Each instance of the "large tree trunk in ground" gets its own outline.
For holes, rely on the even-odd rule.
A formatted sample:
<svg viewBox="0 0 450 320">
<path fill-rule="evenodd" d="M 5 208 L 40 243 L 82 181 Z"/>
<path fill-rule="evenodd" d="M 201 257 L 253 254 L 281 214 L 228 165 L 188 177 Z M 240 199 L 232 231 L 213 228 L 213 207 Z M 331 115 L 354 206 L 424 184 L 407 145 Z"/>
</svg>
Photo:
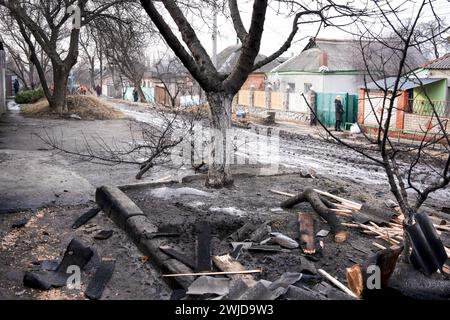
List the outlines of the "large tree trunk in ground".
<svg viewBox="0 0 450 320">
<path fill-rule="evenodd" d="M 69 72 L 64 68 L 55 68 L 55 66 L 53 71 L 54 75 L 53 80 L 54 78 L 54 89 L 52 97 L 47 97 L 51 109 L 60 113 L 66 112 L 66 102 L 67 88 L 68 78 Z"/>
<path fill-rule="evenodd" d="M 230 157 L 227 145 L 227 138 L 231 139 L 232 138 L 227 136 L 231 127 L 231 106 L 233 95 L 225 92 L 213 93 L 211 92 L 206 94 L 209 105 L 210 115 L 210 130 L 211 136 L 209 156 L 209 170 L 206 185 L 212 188 L 218 188 L 227 187 L 233 185 L 233 179 L 230 172 L 229 161 Z"/>
</svg>

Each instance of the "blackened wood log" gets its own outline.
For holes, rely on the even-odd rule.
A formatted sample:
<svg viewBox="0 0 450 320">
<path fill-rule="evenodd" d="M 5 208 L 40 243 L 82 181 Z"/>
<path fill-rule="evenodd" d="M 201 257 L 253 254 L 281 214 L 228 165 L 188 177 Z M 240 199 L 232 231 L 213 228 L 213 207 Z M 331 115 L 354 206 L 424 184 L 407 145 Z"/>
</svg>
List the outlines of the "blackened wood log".
<svg viewBox="0 0 450 320">
<path fill-rule="evenodd" d="M 270 232 L 271 232 L 271 228 L 267 222 L 258 227 L 250 236 L 250 239 L 248 239 L 252 242 L 258 243 L 267 238 Z"/>
<path fill-rule="evenodd" d="M 299 217 L 298 219 L 299 223 L 300 237 L 301 246 L 305 254 L 313 254 L 316 252 L 315 243 L 314 220 L 311 214 L 307 213 L 299 213 Z"/>
<path fill-rule="evenodd" d="M 242 241 L 250 238 L 251 233 L 255 231 L 256 227 L 254 223 L 249 222 L 245 224 L 228 237 L 230 238 L 230 239 L 236 242 Z"/>
<path fill-rule="evenodd" d="M 389 287 L 400 292 L 405 296 L 410 298 L 417 299 L 436 300 L 441 299 L 450 300 L 450 282 L 441 275 L 436 273 L 431 276 L 427 276 L 417 270 L 410 264 L 402 263 L 398 263 L 396 268 L 389 282 Z"/>
<path fill-rule="evenodd" d="M 212 264 L 211 259 L 211 225 L 207 222 L 201 222 L 196 225 L 197 233 L 196 254 L 197 252 L 196 261 L 197 263 L 195 271 L 200 272 L 211 271 Z"/>
<path fill-rule="evenodd" d="M 344 242 L 347 238 L 347 234 L 336 215 L 333 211 L 324 204 L 319 195 L 311 188 L 307 188 L 301 193 L 296 196 L 289 199 L 281 203 L 281 208 L 291 208 L 300 203 L 305 202 L 309 202 L 313 208 L 320 216 L 326 220 L 330 227 L 332 233 L 334 234 L 336 242 Z"/>
<path fill-rule="evenodd" d="M 181 253 L 175 249 L 168 246 L 160 246 L 159 249 L 166 254 L 175 259 L 183 263 L 187 266 L 195 270 L 196 266 L 196 265 L 194 261 L 183 253 Z"/>
</svg>

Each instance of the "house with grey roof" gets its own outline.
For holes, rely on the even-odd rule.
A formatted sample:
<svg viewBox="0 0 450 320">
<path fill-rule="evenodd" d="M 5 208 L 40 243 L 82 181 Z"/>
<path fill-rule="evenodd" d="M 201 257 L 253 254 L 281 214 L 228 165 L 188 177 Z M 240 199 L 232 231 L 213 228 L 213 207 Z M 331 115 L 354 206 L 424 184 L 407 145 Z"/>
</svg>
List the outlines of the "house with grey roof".
<svg viewBox="0 0 450 320">
<path fill-rule="evenodd" d="M 272 85 L 274 89 L 284 91 L 288 89 L 292 92 L 301 93 L 307 93 L 312 86 L 315 92 L 357 94 L 359 87 L 370 74 L 370 78 L 375 78 L 379 79 L 388 76 L 395 75 L 398 69 L 399 57 L 391 52 L 393 50 L 377 42 L 363 43 L 359 40 L 351 40 L 311 38 L 308 44 L 301 53 L 295 56 L 271 71 L 268 80 Z M 416 50 L 412 49 L 408 55 L 408 65 L 412 70 L 425 63 L 426 59 Z"/>
</svg>

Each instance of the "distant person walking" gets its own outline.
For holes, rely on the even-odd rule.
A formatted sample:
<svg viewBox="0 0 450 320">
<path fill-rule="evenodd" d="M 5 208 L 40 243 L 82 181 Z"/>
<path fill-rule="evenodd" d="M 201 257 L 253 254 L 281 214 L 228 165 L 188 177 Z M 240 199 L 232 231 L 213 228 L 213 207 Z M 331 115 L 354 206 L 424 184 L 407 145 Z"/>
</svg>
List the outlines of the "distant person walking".
<svg viewBox="0 0 450 320">
<path fill-rule="evenodd" d="M 311 87 L 308 92 L 310 108 L 310 126 L 317 126 L 317 119 L 318 121 L 316 114 L 317 116 L 316 99 L 316 94 L 312 87 Z"/>
<path fill-rule="evenodd" d="M 137 90 L 136 87 L 133 91 L 133 94 L 134 102 L 138 102 L 139 100 L 139 95 Z"/>
<path fill-rule="evenodd" d="M 14 90 L 14 94 L 17 95 L 20 89 L 20 84 L 17 78 L 16 78 L 13 84 Z"/>
<path fill-rule="evenodd" d="M 337 96 L 335 100 L 335 107 L 336 119 L 335 130 L 339 132 L 342 132 L 341 126 L 344 112 L 344 109 L 342 103 L 342 98 L 339 96 Z"/>
<path fill-rule="evenodd" d="M 102 94 L 102 89 L 100 85 L 97 85 L 95 89 L 96 93 L 97 93 L 97 97 L 100 97 Z"/>
</svg>

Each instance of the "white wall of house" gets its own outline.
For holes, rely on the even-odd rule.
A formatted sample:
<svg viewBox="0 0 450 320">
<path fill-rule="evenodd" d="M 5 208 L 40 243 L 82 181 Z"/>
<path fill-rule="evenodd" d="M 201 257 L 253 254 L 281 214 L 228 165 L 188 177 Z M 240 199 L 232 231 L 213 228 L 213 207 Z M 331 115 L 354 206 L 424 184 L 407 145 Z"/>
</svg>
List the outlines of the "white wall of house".
<svg viewBox="0 0 450 320">
<path fill-rule="evenodd" d="M 358 94 L 358 88 L 364 84 L 364 77 L 361 75 L 345 75 L 333 74 L 324 75 L 323 92 L 328 93 L 341 93 Z"/>
<path fill-rule="evenodd" d="M 363 84 L 364 80 L 362 75 L 351 75 L 329 74 L 277 74 L 273 73 L 268 75 L 268 82 L 275 84 L 279 84 L 279 90 L 276 85 L 274 90 L 286 91 L 288 84 L 295 84 L 295 93 L 305 93 L 305 84 L 311 84 L 315 92 L 334 93 L 342 93 L 357 94 L 359 86 Z"/>
<path fill-rule="evenodd" d="M 295 87 L 294 93 L 305 93 L 305 84 L 311 84 L 316 92 L 322 92 L 323 84 L 323 75 L 319 74 L 268 74 L 268 82 L 274 84 L 279 84 L 279 89 L 277 85 L 273 88 L 277 91 L 285 92 L 290 84 L 292 90 L 292 83 Z"/>
</svg>

